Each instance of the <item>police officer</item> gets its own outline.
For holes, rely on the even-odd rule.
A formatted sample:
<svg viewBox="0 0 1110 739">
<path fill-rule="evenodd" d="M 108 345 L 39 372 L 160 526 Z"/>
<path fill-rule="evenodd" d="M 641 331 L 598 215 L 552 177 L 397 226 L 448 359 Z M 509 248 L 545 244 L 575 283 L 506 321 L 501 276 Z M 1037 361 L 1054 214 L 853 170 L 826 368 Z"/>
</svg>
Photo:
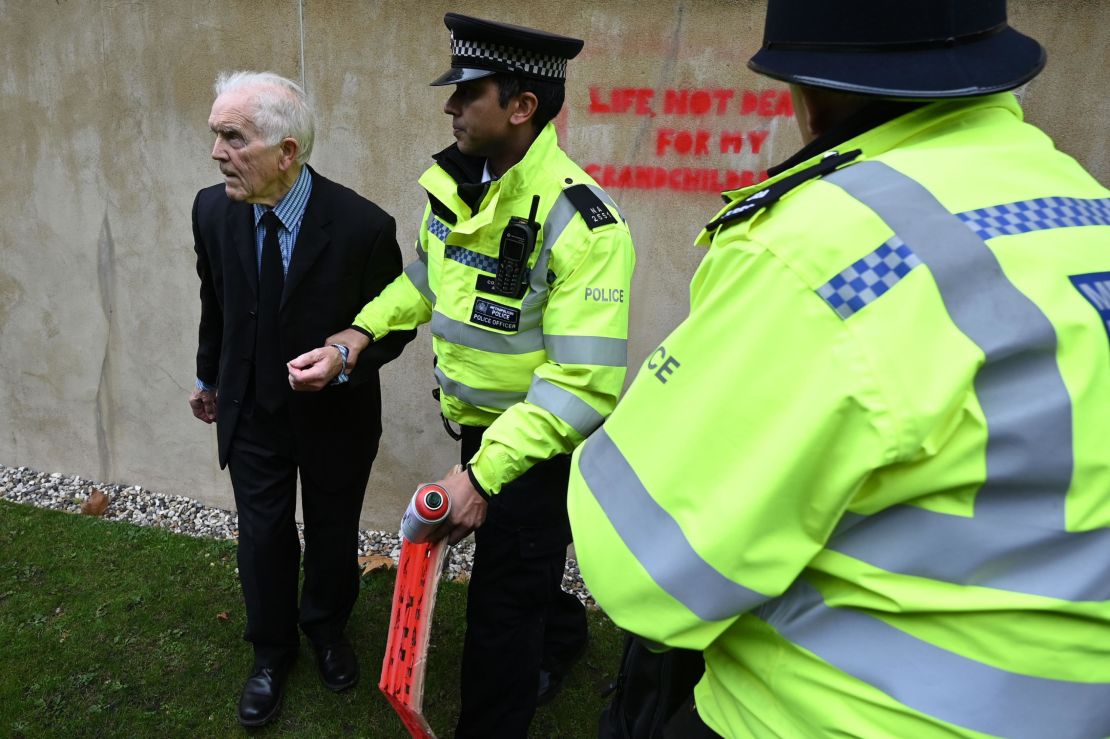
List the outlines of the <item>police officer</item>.
<svg viewBox="0 0 1110 739">
<path fill-rule="evenodd" d="M 805 146 L 759 185 L 725 194 L 729 202 L 697 239 L 709 249 L 692 282 L 690 316 L 653 352 L 612 417 L 575 452 L 568 502 L 580 568 L 595 599 L 619 625 L 665 646 L 704 650 L 706 673 L 669 729 L 672 736 L 1099 737 L 1110 735 L 1110 278 L 1110 192 L 1026 122 L 1011 90 L 1031 79 L 1046 63 L 1040 44 L 1008 27 L 1004 0 L 857 0 L 769 0 L 763 48 L 749 62 L 754 71 L 791 83 Z"/>
<path fill-rule="evenodd" d="M 431 322 L 441 411 L 448 429 L 461 425 L 462 466 L 442 480 L 452 499 L 448 535 L 452 544 L 477 528 L 461 679 L 462 707 L 456 736 L 524 737 L 537 703 L 550 699 L 587 642 L 583 606 L 560 587 L 570 535 L 565 496 L 571 451 L 611 413 L 625 378 L 629 291 L 635 259 L 629 231 L 614 202 L 559 148 L 552 120 L 562 107 L 567 62 L 582 49 L 581 40 L 451 13 L 444 20 L 451 33 L 451 68 L 432 85 L 456 85 L 443 109 L 451 118 L 456 143 L 434 156 L 436 162 L 419 180 L 429 199 L 419 230 L 418 259 L 358 315 L 351 329 L 327 340 L 348 347 L 348 370 L 364 347 L 396 331 Z M 321 387 L 343 366 L 334 350 L 322 349 L 300 356 L 290 364 L 292 385 L 300 390 Z"/>
</svg>

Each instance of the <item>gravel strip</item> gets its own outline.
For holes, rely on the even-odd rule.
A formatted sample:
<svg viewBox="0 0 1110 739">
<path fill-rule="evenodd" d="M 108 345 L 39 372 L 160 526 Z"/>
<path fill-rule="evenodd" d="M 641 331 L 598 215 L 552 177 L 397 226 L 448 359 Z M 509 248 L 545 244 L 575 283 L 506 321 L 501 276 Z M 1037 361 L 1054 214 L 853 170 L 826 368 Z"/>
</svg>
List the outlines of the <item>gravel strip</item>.
<svg viewBox="0 0 1110 739">
<path fill-rule="evenodd" d="M 141 487 L 102 483 L 60 473 L 44 473 L 25 467 L 8 467 L 0 464 L 0 499 L 23 504 L 80 514 L 82 505 L 96 488 L 108 496 L 109 504 L 102 517 L 109 520 L 126 521 L 137 525 L 159 527 L 178 533 L 200 538 L 237 539 L 237 513 L 219 508 L 206 506 L 190 498 L 157 493 Z M 398 532 L 359 530 L 359 556 L 377 555 L 390 557 L 397 563 L 400 552 L 400 538 Z M 474 544 L 471 536 L 450 549 L 443 577 L 462 582 L 468 581 L 473 559 Z M 575 560 L 568 558 L 562 584 L 564 590 L 577 596 L 583 603 L 592 608 L 596 606 L 583 583 Z M 298 531 L 303 538 L 303 525 L 298 523 Z"/>
</svg>

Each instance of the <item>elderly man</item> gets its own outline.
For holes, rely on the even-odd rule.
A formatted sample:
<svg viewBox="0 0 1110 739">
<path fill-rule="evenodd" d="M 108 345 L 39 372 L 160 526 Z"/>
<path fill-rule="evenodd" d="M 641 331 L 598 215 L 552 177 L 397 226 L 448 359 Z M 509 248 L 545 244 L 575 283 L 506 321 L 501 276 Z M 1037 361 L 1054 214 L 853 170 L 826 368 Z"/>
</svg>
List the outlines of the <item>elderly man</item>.
<svg viewBox="0 0 1110 739">
<path fill-rule="evenodd" d="M 691 284 L 690 315 L 654 351 L 614 414 L 576 453 L 568 498 L 581 572 L 598 602 L 618 624 L 657 644 L 704 651 L 706 669 L 689 710 L 678 712 L 667 735 L 681 737 L 1104 737 L 1110 734 L 1110 345 L 1110 192 L 1026 122 L 1011 90 L 1031 79 L 1046 63 L 1042 46 L 1008 26 L 1004 0 L 768 0 L 764 47 L 749 62 L 754 71 L 791 83 L 804 146 L 754 187 L 726 194 L 727 204 L 698 238 L 709 250 Z"/>
<path fill-rule="evenodd" d="M 206 423 L 216 422 L 220 465 L 229 467 L 239 519 L 238 566 L 248 614 L 245 637 L 254 647 L 254 666 L 239 699 L 238 718 L 246 727 L 269 723 L 280 707 L 286 676 L 299 648 L 298 624 L 313 646 L 322 680 L 336 692 L 356 684 L 359 664 L 343 630 L 358 594 L 357 531 L 364 492 L 381 431 L 378 368 L 398 355 L 415 332 L 399 331 L 363 353 L 356 370 L 340 373 L 322 393 L 293 395 L 287 381 L 286 361 L 323 342 L 401 272 L 393 218 L 359 194 L 324 178 L 307 165 L 314 138 L 313 114 L 299 85 L 271 73 L 238 72 L 219 76 L 209 125 L 216 138 L 212 153 L 225 182 L 198 192 L 192 214 L 201 304 L 196 388 L 188 400 L 195 416 Z M 304 582 L 298 607 L 297 593 L 301 551 L 294 517 L 299 473 L 304 521 Z M 327 347 L 342 365 L 343 348 Z"/>
</svg>

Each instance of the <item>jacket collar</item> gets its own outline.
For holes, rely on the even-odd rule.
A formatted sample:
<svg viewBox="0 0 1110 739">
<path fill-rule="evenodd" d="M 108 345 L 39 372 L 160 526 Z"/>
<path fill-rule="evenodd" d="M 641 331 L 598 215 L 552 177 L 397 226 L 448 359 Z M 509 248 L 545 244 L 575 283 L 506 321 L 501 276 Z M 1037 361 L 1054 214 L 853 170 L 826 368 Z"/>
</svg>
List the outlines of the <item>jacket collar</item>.
<svg viewBox="0 0 1110 739">
<path fill-rule="evenodd" d="M 462 226 L 467 220 L 489 220 L 479 218 L 480 214 L 490 210 L 490 217 L 500 198 L 511 198 L 535 188 L 532 183 L 536 174 L 545 170 L 547 163 L 559 152 L 557 134 L 553 123 L 549 122 L 541 131 L 521 160 L 508 169 L 499 179 L 491 181 L 471 207 L 467 196 L 474 196 L 466 188 L 480 182 L 484 164 L 483 159 L 462 154 L 455 145 L 433 155 L 437 163 L 422 175 L 419 182 L 432 198 L 439 201 L 457 216 L 457 224 L 453 230 L 472 231 L 485 224 L 477 223 L 466 224 L 472 228 Z"/>
<path fill-rule="evenodd" d="M 253 205 L 254 220 L 256 227 L 264 214 L 269 210 L 273 211 L 286 230 L 293 230 L 302 220 L 312 188 L 313 173 L 309 165 L 304 165 L 290 190 L 271 208 L 265 205 L 257 204 Z"/>
<path fill-rule="evenodd" d="M 768 176 L 773 177 L 836 147 L 885 123 L 908 113 L 924 104 L 918 101 L 890 100 L 876 99 L 835 127 L 812 141 L 783 162 L 768 168 Z"/>
</svg>

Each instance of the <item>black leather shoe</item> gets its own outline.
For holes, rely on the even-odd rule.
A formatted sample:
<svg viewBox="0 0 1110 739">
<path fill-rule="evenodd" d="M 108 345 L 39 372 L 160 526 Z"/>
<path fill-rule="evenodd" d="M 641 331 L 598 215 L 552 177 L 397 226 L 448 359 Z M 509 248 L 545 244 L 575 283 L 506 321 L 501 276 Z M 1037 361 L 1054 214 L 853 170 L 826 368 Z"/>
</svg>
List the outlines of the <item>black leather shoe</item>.
<svg viewBox="0 0 1110 739">
<path fill-rule="evenodd" d="M 238 705 L 238 720 L 243 726 L 252 727 L 262 726 L 270 722 L 277 714 L 281 705 L 288 669 L 287 667 L 257 667 L 245 683 L 241 693 Z"/>
<path fill-rule="evenodd" d="M 358 681 L 360 676 L 358 663 L 352 645 L 344 639 L 331 645 L 316 649 L 316 659 L 321 678 L 326 687 L 333 691 L 338 692 L 354 686 Z"/>
<path fill-rule="evenodd" d="M 540 668 L 537 696 L 537 706 L 542 706 L 551 702 L 561 690 L 565 677 L 586 651 L 586 641 L 568 658 L 561 671 L 551 670 Z"/>
</svg>

